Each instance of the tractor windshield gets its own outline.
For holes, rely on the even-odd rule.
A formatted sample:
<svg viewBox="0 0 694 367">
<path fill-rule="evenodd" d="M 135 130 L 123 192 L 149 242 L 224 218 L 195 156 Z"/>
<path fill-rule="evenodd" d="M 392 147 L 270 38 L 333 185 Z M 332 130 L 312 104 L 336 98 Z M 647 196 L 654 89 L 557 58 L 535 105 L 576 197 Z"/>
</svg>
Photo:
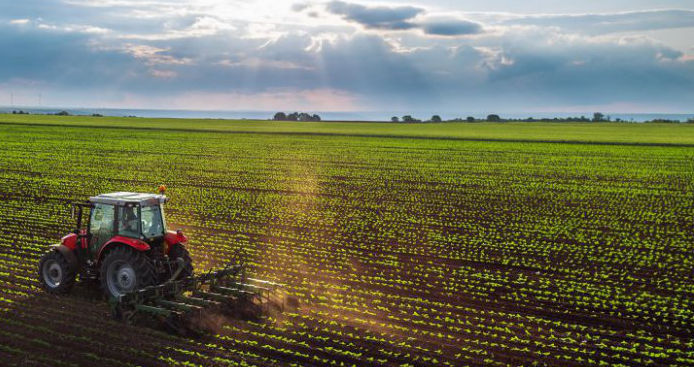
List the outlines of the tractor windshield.
<svg viewBox="0 0 694 367">
<path fill-rule="evenodd" d="M 138 211 L 136 206 L 131 204 L 126 206 L 120 207 L 118 209 L 118 234 L 124 236 L 132 238 L 139 238 L 140 236 L 139 222 L 138 215 Z"/>
<path fill-rule="evenodd" d="M 149 238 L 163 236 L 165 229 L 162 212 L 160 206 L 145 206 L 141 208 L 141 213 L 142 233 L 144 237 Z"/>
</svg>

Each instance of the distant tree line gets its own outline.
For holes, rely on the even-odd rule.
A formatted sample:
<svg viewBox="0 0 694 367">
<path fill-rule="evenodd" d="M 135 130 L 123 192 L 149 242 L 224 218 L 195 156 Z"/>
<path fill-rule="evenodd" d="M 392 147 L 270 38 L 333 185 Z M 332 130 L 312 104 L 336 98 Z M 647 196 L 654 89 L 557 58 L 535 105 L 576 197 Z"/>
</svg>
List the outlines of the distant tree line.
<svg viewBox="0 0 694 367">
<path fill-rule="evenodd" d="M 470 116 L 464 119 L 460 118 L 449 119 L 444 121 L 439 115 L 434 115 L 429 119 L 424 121 L 420 119 L 415 118 L 410 115 L 406 115 L 402 117 L 393 116 L 391 119 L 391 122 L 414 123 L 430 123 L 453 122 L 475 122 L 477 121 L 474 117 Z M 479 120 L 482 121 L 486 121 L 497 122 L 506 121 L 501 119 L 498 115 L 492 114 L 487 117 L 487 120 Z"/>
<path fill-rule="evenodd" d="M 667 124 L 678 124 L 683 122 L 679 120 L 659 119 L 653 119 L 655 120 L 646 121 L 646 123 L 650 123 Z M 684 122 L 690 124 L 694 124 L 694 118 L 691 118 Z"/>
<path fill-rule="evenodd" d="M 277 112 L 272 119 L 275 121 L 293 121 L 312 122 L 316 122 L 321 121 L 321 117 L 316 114 L 312 114 L 301 112 L 303 113 L 296 112 L 288 114 L 281 112 Z"/>
<path fill-rule="evenodd" d="M 592 118 L 584 116 L 576 117 L 560 117 L 536 119 L 532 117 L 523 119 L 503 118 L 497 114 L 490 114 L 484 119 L 477 119 L 471 116 L 464 118 L 455 118 L 443 121 L 439 115 L 435 115 L 430 119 L 425 121 L 415 118 L 410 115 L 406 115 L 402 117 L 393 116 L 390 122 L 415 123 L 427 123 L 450 122 L 466 122 L 470 123 L 477 122 L 614 122 L 631 122 L 617 118 L 613 120 L 610 116 L 599 112 L 593 114 Z M 648 123 L 682 123 L 678 120 L 656 119 L 644 122 Z M 686 123 L 694 123 L 694 118 L 686 120 Z"/>
<path fill-rule="evenodd" d="M 13 109 L 12 114 L 26 115 L 28 115 L 31 113 L 21 110 L 14 110 Z M 66 111 L 61 111 L 54 114 L 52 115 L 63 116 L 71 116 L 69 115 L 71 114 Z M 50 115 L 49 113 L 48 115 Z"/>
<path fill-rule="evenodd" d="M 424 121 L 415 118 L 410 115 L 406 115 L 401 118 L 394 115 L 391 119 L 392 122 L 415 123 L 420 123 L 424 122 L 437 123 L 443 122 L 442 118 L 438 115 L 433 115 L 430 120 Z"/>
<path fill-rule="evenodd" d="M 65 116 L 71 116 L 71 114 L 67 111 L 64 110 L 59 112 L 53 113 L 48 113 L 45 115 Z M 28 115 L 31 113 L 26 111 L 20 110 L 14 110 L 13 109 L 12 114 L 24 115 Z M 103 115 L 98 113 L 94 113 L 90 115 L 93 117 L 103 117 Z M 128 116 L 131 117 L 135 117 L 133 116 Z"/>
</svg>

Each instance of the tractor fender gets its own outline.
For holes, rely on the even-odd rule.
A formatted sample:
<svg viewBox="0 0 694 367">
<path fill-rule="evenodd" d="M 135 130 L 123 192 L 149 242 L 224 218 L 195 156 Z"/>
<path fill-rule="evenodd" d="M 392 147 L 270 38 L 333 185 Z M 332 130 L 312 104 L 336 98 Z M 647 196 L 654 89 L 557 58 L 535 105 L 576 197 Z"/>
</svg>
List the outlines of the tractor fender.
<svg viewBox="0 0 694 367">
<path fill-rule="evenodd" d="M 61 238 L 61 244 L 71 250 L 74 250 L 77 246 L 78 235 L 74 233 L 71 233 Z"/>
<path fill-rule="evenodd" d="M 101 247 L 97 256 L 98 262 L 101 262 L 103 254 L 108 250 L 117 246 L 126 246 L 132 248 L 137 251 L 145 251 L 150 250 L 150 246 L 146 242 L 136 239 L 127 237 L 119 236 L 114 236 Z"/>
<path fill-rule="evenodd" d="M 51 250 L 60 253 L 76 271 L 80 268 L 79 263 L 77 257 L 73 251 L 73 250 L 66 246 L 62 244 L 55 244 L 50 246 Z"/>
<path fill-rule="evenodd" d="M 167 255 L 172 246 L 176 245 L 177 244 L 185 244 L 188 240 L 186 236 L 182 233 L 183 232 L 179 230 L 177 231 L 167 231 L 164 237 L 167 247 L 166 251 Z"/>
</svg>

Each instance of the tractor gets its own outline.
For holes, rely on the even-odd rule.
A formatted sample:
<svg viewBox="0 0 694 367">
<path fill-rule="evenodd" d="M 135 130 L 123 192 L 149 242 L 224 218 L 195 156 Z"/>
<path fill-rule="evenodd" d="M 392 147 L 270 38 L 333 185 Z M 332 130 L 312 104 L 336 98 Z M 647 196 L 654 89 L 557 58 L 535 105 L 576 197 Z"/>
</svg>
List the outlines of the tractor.
<svg viewBox="0 0 694 367">
<path fill-rule="evenodd" d="M 146 313 L 159 317 L 178 332 L 186 328 L 179 321 L 212 306 L 218 308 L 239 309 L 241 303 L 263 304 L 281 285 L 274 282 L 246 278 L 243 263 L 231 263 L 221 270 L 195 275 L 191 258 L 186 248 L 187 239 L 181 230 L 168 231 L 164 213 L 164 206 L 168 199 L 164 194 L 165 187 L 161 187 L 158 194 L 122 192 L 111 193 L 90 197 L 87 202 L 72 203 L 72 215 L 76 222 L 75 230 L 62 238 L 60 243 L 51 246 L 49 251 L 41 258 L 38 268 L 39 279 L 44 289 L 50 294 L 64 294 L 69 293 L 79 275 L 80 281 L 89 280 L 98 281 L 109 302 L 114 318 L 131 323 L 136 314 Z"/>
</svg>

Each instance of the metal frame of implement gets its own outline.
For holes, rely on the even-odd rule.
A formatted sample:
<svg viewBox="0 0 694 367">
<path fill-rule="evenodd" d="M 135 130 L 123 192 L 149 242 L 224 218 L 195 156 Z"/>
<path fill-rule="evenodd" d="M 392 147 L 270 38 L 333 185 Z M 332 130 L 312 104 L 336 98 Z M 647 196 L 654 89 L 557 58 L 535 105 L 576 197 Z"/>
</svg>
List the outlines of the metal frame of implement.
<svg viewBox="0 0 694 367">
<path fill-rule="evenodd" d="M 244 302 L 248 302 L 265 306 L 269 303 L 272 294 L 282 287 L 282 284 L 250 278 L 242 277 L 243 265 L 228 264 L 224 269 L 178 280 L 173 280 L 179 275 L 175 273 L 171 280 L 161 284 L 146 287 L 109 300 L 113 317 L 129 324 L 136 314 L 145 313 L 162 319 L 168 323 L 178 321 L 187 316 L 203 312 L 206 308 L 215 307 L 222 309 L 226 306 L 231 308 Z M 283 304 L 279 307 L 284 308 Z"/>
</svg>

